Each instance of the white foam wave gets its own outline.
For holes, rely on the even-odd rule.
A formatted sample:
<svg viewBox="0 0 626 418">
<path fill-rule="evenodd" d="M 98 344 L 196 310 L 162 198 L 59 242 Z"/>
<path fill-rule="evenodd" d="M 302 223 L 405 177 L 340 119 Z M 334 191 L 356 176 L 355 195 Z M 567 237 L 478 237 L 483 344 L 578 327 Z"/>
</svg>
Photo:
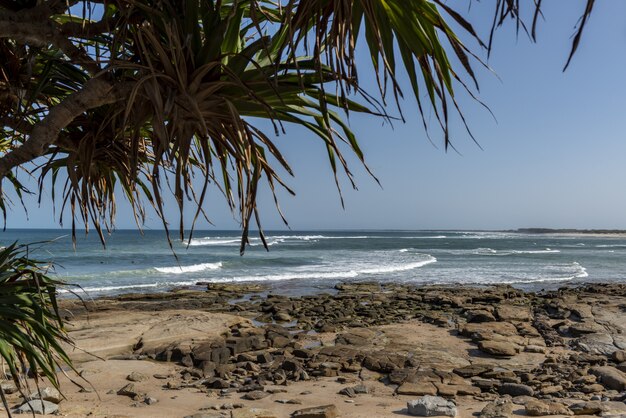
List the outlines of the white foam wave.
<svg viewBox="0 0 626 418">
<path fill-rule="evenodd" d="M 195 238 L 190 240 L 189 242 L 185 241 L 185 244 L 188 244 L 190 246 L 197 246 L 220 245 L 236 245 L 240 243 L 240 239 L 216 239 L 209 237 L 203 238 Z"/>
<path fill-rule="evenodd" d="M 167 282 L 155 283 L 139 284 L 117 285 L 110 286 L 88 287 L 83 287 L 82 289 L 76 288 L 72 290 L 66 289 L 60 289 L 56 291 L 59 293 L 68 293 L 72 291 L 76 293 L 79 293 L 83 291 L 87 293 L 94 292 L 109 292 L 128 289 L 153 288 L 161 287 L 165 288 L 177 286 L 188 286 L 195 285 L 198 281 L 182 281 L 180 282 Z"/>
<path fill-rule="evenodd" d="M 405 248 L 398 250 L 399 252 L 404 253 L 405 253 L 409 251 L 409 249 Z"/>
<path fill-rule="evenodd" d="M 404 271 L 412 270 L 429 264 L 437 262 L 437 258 L 433 257 L 431 255 L 429 259 L 417 262 L 404 264 L 405 265 L 394 265 L 362 270 L 358 273 L 365 274 L 375 274 L 390 273 Z"/>
<path fill-rule="evenodd" d="M 560 253 L 560 250 L 555 250 L 548 248 L 541 250 L 514 250 L 510 252 L 513 254 L 541 254 L 556 253 Z"/>
<path fill-rule="evenodd" d="M 594 247 L 599 248 L 619 248 L 626 247 L 626 244 L 603 244 L 601 245 L 597 245 Z"/>
<path fill-rule="evenodd" d="M 158 272 L 170 274 L 180 274 L 196 272 L 204 271 L 209 270 L 216 270 L 222 267 L 222 262 L 218 262 L 216 263 L 203 263 L 194 265 L 186 266 L 164 267 L 154 267 Z"/>
</svg>

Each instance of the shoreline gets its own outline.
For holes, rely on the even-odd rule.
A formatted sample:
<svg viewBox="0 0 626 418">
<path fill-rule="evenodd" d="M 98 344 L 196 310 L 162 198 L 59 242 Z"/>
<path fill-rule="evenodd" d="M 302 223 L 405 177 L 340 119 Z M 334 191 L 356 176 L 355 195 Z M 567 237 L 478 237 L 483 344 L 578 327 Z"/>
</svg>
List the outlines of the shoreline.
<svg viewBox="0 0 626 418">
<path fill-rule="evenodd" d="M 336 413 L 319 417 L 407 416 L 407 402 L 430 394 L 456 402 L 457 417 L 472 417 L 489 407 L 503 410 L 506 417 L 550 410 L 554 416 L 619 416 L 626 413 L 626 283 L 589 284 L 542 292 L 525 292 L 506 285 L 482 287 L 420 286 L 360 282 L 336 285 L 335 293 L 292 297 L 271 294 L 262 285 L 212 284 L 205 291 L 178 290 L 167 293 L 133 294 L 89 300 L 86 306 L 71 298 L 60 301 L 61 308 L 72 321 L 68 328 L 76 343 L 107 360 L 102 361 L 73 350 L 71 357 L 97 391 L 81 390 L 64 379 L 63 389 L 67 398 L 59 404 L 61 415 L 69 417 L 189 417 L 200 418 L 287 417 L 298 410 L 332 404 Z M 19 396 L 12 394 L 11 403 L 19 403 Z"/>
</svg>

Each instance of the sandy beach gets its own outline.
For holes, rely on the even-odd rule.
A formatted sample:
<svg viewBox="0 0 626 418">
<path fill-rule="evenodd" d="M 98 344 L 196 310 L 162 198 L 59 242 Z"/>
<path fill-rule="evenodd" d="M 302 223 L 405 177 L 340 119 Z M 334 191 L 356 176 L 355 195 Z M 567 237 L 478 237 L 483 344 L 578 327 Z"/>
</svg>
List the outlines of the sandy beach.
<svg viewBox="0 0 626 418">
<path fill-rule="evenodd" d="M 129 295 L 78 303 L 75 299 L 62 301 L 72 339 L 81 350 L 71 350 L 83 389 L 62 376 L 63 399 L 58 403 L 58 415 L 69 417 L 184 417 L 205 418 L 228 417 L 385 417 L 408 416 L 407 402 L 432 394 L 454 402 L 457 417 L 540 416 L 626 416 L 626 285 L 592 285 L 539 294 L 525 293 L 507 286 L 478 288 L 454 287 L 420 287 L 366 283 L 338 285 L 336 293 L 292 298 L 267 294 L 261 286 L 213 285 L 206 291 L 179 290 L 161 294 Z M 8 395 L 12 406 L 23 403 L 19 393 Z M 297 412 L 307 408 L 323 406 L 318 412 Z"/>
</svg>

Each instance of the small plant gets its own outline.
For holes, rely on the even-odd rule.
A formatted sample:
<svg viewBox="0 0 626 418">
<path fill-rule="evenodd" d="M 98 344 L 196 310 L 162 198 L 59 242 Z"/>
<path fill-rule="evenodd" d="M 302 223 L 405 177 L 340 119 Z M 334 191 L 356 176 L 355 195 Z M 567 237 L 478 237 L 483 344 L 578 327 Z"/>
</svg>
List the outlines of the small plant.
<svg viewBox="0 0 626 418">
<path fill-rule="evenodd" d="M 64 324 L 57 305 L 56 288 L 62 283 L 47 276 L 50 265 L 29 258 L 28 246 L 14 243 L 6 247 L 0 249 L 0 355 L 14 382 L 20 392 L 24 395 L 23 388 L 29 388 L 24 376 L 29 375 L 35 379 L 36 386 L 42 377 L 46 378 L 55 388 L 59 389 L 59 382 L 56 371 L 64 365 L 75 371 L 70 360 L 61 343 L 73 344 L 64 328 Z M 10 410 L 4 392 L 0 389 L 3 404 L 10 417 Z"/>
</svg>

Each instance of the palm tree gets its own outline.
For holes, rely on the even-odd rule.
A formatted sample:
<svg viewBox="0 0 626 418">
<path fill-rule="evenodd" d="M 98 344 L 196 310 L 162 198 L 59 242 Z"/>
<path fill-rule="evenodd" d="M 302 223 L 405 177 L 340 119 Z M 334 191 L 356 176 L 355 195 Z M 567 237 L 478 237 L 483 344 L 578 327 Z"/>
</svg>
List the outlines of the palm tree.
<svg viewBox="0 0 626 418">
<path fill-rule="evenodd" d="M 201 207 L 209 187 L 217 188 L 241 221 L 243 253 L 252 221 L 263 231 L 255 203 L 260 180 L 266 181 L 276 200 L 277 187 L 293 193 L 281 176 L 293 172 L 272 138 L 294 124 L 306 127 L 326 149 L 335 180 L 341 172 L 355 185 L 344 153 L 351 152 L 365 165 L 365 157 L 345 120 L 350 113 L 363 113 L 389 120 L 388 102 L 398 103 L 404 92 L 396 77 L 400 68 L 408 74 L 410 91 L 427 128 L 424 112 L 433 111 L 446 148 L 451 145 L 448 125 L 449 113 L 460 110 L 455 97 L 458 90 L 473 96 L 478 87 L 473 68 L 483 65 L 476 52 L 490 47 L 494 30 L 510 17 L 526 31 L 519 0 L 496 0 L 493 25 L 488 42 L 483 42 L 467 20 L 441 0 L 45 0 L 0 0 L 0 182 L 11 185 L 17 200 L 29 192 L 19 179 L 25 174 L 38 179 L 40 197 L 45 184 L 51 184 L 51 195 L 62 210 L 70 208 L 73 236 L 78 222 L 95 229 L 104 243 L 104 232 L 113 228 L 117 192 L 131 203 L 138 226 L 144 221 L 146 204 L 156 210 L 170 236 L 163 208 L 164 195 L 170 189 L 180 210 L 179 232 L 183 239 L 186 226 L 192 231 L 197 219 L 206 215 Z M 380 88 L 376 93 L 363 90 L 355 58 L 357 47 L 369 54 Z M 594 2 L 589 0 L 572 47 L 573 55 Z M 189 224 L 182 217 L 186 200 L 194 203 L 197 212 Z M 541 2 L 536 1 L 531 10 L 532 24 L 528 30 L 534 38 Z M 450 25 L 477 44 L 472 50 L 462 43 Z M 0 206 L 6 218 L 10 197 L 2 192 Z M 263 118 L 274 126 L 270 133 L 260 128 Z M 32 355 L 41 347 L 32 344 Z"/>
</svg>

